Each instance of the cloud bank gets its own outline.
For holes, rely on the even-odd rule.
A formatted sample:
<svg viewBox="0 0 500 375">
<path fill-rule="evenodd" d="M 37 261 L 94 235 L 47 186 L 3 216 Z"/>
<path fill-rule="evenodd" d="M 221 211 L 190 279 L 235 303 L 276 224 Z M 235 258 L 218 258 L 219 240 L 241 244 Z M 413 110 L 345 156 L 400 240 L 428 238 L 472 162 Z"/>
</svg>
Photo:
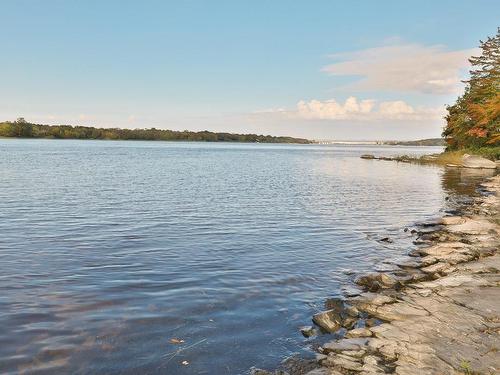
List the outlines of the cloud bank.
<svg viewBox="0 0 500 375">
<path fill-rule="evenodd" d="M 451 94 L 459 92 L 463 70 L 469 66 L 467 58 L 477 51 L 472 49 L 453 51 L 448 51 L 442 46 L 425 46 L 417 44 L 400 44 L 331 55 L 332 58 L 340 61 L 326 66 L 321 70 L 330 75 L 345 76 L 356 76 L 360 79 L 349 85 L 349 89 L 364 91 L 380 90 L 406 92 L 415 92 L 429 94 Z"/>
<path fill-rule="evenodd" d="M 334 99 L 326 100 L 325 101 L 315 100 L 306 101 L 302 100 L 297 103 L 296 108 L 292 110 L 278 109 L 260 112 L 262 113 L 269 113 L 280 114 L 289 118 L 313 120 L 343 120 L 366 121 L 400 120 L 417 121 L 442 119 L 444 112 L 444 108 L 414 107 L 401 100 L 379 102 L 373 99 L 361 99 L 351 96 L 341 103 Z"/>
</svg>

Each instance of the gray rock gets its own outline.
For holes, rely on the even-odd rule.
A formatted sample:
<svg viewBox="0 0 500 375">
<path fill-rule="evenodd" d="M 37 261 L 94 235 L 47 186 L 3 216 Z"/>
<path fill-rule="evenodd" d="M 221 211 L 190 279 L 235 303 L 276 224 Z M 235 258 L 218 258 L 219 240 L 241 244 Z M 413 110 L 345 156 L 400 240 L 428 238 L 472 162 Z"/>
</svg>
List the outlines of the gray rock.
<svg viewBox="0 0 500 375">
<path fill-rule="evenodd" d="M 464 154 L 462 158 L 462 163 L 463 167 L 469 168 L 488 169 L 496 169 L 496 163 L 492 161 L 478 156 L 466 154 Z"/>
</svg>

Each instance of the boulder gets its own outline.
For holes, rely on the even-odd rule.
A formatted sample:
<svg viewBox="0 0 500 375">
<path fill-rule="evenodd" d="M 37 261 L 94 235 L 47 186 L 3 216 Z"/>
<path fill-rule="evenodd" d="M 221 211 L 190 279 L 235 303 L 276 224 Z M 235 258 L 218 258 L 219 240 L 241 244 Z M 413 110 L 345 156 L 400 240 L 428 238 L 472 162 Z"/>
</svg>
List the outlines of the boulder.
<svg viewBox="0 0 500 375">
<path fill-rule="evenodd" d="M 362 157 L 360 158 L 365 159 L 375 159 L 375 156 L 371 154 L 364 154 L 360 156 Z"/>
<path fill-rule="evenodd" d="M 496 163 L 490 160 L 483 158 L 479 156 L 464 154 L 462 158 L 462 163 L 463 167 L 470 168 L 474 168 L 483 169 L 481 168 L 490 169 L 496 169 Z"/>
<path fill-rule="evenodd" d="M 319 313 L 315 314 L 312 319 L 314 323 L 326 331 L 332 333 L 338 330 L 342 325 L 342 318 L 338 312 L 332 309 L 333 310 L 329 310 Z"/>
</svg>

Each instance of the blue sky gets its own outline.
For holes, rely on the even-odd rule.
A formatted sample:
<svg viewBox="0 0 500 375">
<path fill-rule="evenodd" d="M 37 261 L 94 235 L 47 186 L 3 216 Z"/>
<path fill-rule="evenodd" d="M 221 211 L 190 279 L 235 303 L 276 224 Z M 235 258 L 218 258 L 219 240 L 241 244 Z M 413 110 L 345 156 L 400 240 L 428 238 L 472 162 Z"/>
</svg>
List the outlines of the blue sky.
<svg viewBox="0 0 500 375">
<path fill-rule="evenodd" d="M 97 126 L 142 127 L 284 134 L 320 139 L 406 139 L 439 136 L 444 104 L 452 102 L 463 86 L 459 82 L 467 70 L 466 57 L 473 53 L 479 40 L 495 33 L 500 21 L 500 2 L 495 0 L 455 1 L 175 1 L 46 1 L 0 0 L 2 19 L 0 73 L 0 119 L 14 119 L 19 116 L 41 123 L 64 123 Z"/>
</svg>

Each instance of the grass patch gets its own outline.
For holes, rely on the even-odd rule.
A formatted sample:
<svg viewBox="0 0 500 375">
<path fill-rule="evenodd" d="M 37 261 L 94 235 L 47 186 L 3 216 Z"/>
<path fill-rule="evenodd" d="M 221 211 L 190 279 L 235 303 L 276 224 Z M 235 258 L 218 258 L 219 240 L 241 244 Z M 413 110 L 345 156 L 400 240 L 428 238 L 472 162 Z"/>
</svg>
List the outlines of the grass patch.
<svg viewBox="0 0 500 375">
<path fill-rule="evenodd" d="M 472 369 L 470 361 L 466 360 L 462 360 L 460 363 L 459 367 L 459 371 L 465 374 L 470 375 L 481 375 L 481 372 L 476 371 Z"/>
</svg>

